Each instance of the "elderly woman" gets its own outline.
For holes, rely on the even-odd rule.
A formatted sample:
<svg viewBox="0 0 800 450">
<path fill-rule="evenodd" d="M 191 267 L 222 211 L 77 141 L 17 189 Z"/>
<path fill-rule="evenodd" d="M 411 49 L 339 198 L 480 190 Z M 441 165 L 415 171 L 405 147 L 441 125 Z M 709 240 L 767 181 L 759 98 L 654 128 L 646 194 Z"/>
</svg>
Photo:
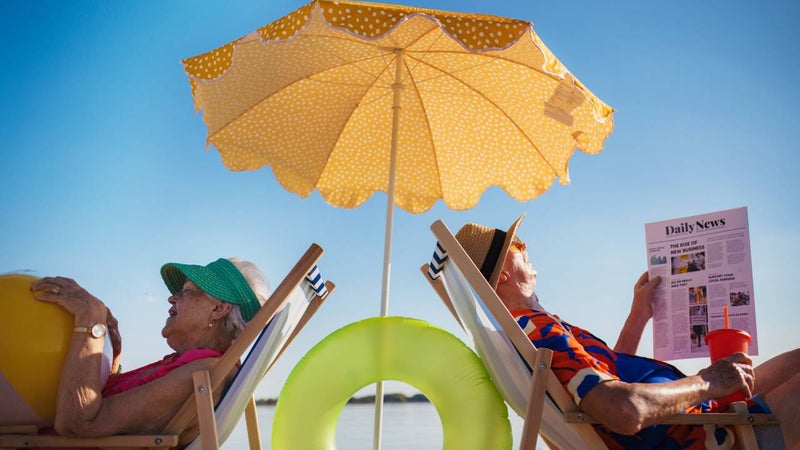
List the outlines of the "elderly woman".
<svg viewBox="0 0 800 450">
<path fill-rule="evenodd" d="M 254 264 L 232 258 L 217 260 L 205 266 L 168 263 L 161 268 L 161 274 L 171 294 L 169 314 L 161 333 L 174 352 L 161 360 L 129 372 L 112 375 L 104 386 L 99 375 L 105 334 L 109 333 L 114 350 L 113 368 L 117 368 L 121 343 L 116 321 L 104 303 L 89 293 L 71 279 L 59 277 L 41 279 L 32 286 L 34 297 L 42 301 L 56 303 L 74 315 L 76 327 L 66 356 L 59 386 L 54 429 L 61 435 L 100 436 L 124 433 L 159 432 L 192 393 L 192 372 L 212 368 L 217 360 L 231 345 L 268 296 L 268 282 Z"/>
</svg>

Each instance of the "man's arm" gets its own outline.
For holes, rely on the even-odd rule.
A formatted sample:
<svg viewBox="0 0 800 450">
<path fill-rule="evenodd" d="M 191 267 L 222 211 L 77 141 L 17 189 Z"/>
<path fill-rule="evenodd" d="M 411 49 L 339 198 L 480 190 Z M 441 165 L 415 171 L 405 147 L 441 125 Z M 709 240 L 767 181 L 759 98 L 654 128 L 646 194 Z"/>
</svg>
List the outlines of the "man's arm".
<svg viewBox="0 0 800 450">
<path fill-rule="evenodd" d="M 662 279 L 658 275 L 650 281 L 648 272 L 644 272 L 637 281 L 634 287 L 634 294 L 630 312 L 620 333 L 616 344 L 614 348 L 615 352 L 631 354 L 636 354 L 644 329 L 647 323 L 653 316 L 653 303 L 652 294 Z"/>
<path fill-rule="evenodd" d="M 664 383 L 628 383 L 621 380 L 603 359 L 588 351 L 588 347 L 598 348 L 598 355 L 603 354 L 605 345 L 588 331 L 572 326 L 570 330 L 564 328 L 563 324 L 544 312 L 532 311 L 527 314 L 517 316 L 517 322 L 535 346 L 553 349 L 552 370 L 561 383 L 573 397 L 579 407 L 613 431 L 624 434 L 633 434 L 646 427 L 679 413 L 693 405 L 738 391 L 751 395 L 754 384 L 754 372 L 750 358 L 741 352 L 719 360 L 696 375 Z M 580 342 L 573 333 L 581 337 Z"/>
<path fill-rule="evenodd" d="M 624 434 L 633 434 L 646 427 L 656 424 L 663 419 L 679 413 L 691 406 L 738 391 L 744 392 L 750 397 L 754 384 L 754 374 L 750 358 L 742 353 L 737 353 L 716 362 L 696 375 L 670 382 L 653 384 L 629 383 L 617 380 L 605 381 L 595 386 L 584 395 L 579 408 L 599 420 L 612 431 Z"/>
</svg>

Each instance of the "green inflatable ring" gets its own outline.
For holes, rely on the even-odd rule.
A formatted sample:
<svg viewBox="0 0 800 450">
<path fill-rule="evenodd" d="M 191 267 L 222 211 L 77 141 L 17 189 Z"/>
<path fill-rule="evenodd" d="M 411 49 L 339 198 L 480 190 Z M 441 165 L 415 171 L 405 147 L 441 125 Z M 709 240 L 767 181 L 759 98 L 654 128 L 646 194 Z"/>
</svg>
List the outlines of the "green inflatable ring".
<svg viewBox="0 0 800 450">
<path fill-rule="evenodd" d="M 477 355 L 456 337 L 421 320 L 399 317 L 376 317 L 350 324 L 336 331 L 321 341 L 304 356 L 290 374 L 280 394 L 275 410 L 272 434 L 272 448 L 277 450 L 300 449 L 335 449 L 335 431 L 339 414 L 349 398 L 361 388 L 382 380 L 396 380 L 412 385 L 421 391 L 435 406 L 443 427 L 443 449 L 510 449 L 513 444 L 507 407 Z"/>
</svg>

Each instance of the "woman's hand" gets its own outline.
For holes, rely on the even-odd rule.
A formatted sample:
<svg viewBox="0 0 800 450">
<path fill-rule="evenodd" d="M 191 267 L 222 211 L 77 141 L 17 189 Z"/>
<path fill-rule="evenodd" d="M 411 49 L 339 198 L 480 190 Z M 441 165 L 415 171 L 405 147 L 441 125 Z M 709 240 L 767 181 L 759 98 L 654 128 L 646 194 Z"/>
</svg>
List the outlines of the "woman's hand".
<svg viewBox="0 0 800 450">
<path fill-rule="evenodd" d="M 104 303 L 89 293 L 73 280 L 65 277 L 45 277 L 33 283 L 32 288 L 33 296 L 38 300 L 57 304 L 75 316 L 76 325 L 86 326 L 96 323 L 107 323 L 109 312 Z"/>
<path fill-rule="evenodd" d="M 108 334 L 112 347 L 113 355 L 111 373 L 116 373 L 120 367 L 120 359 L 122 348 L 122 340 L 119 332 L 118 321 L 104 303 L 89 293 L 72 279 L 61 277 L 45 277 L 33 283 L 32 288 L 34 298 L 59 305 L 75 316 L 75 325 L 86 326 L 97 323 L 102 323 L 106 325 Z"/>
<path fill-rule="evenodd" d="M 120 360 L 122 348 L 122 341 L 118 326 L 118 322 L 109 309 L 107 309 L 107 322 L 106 320 L 108 334 L 111 342 L 113 352 L 113 356 L 111 370 L 112 374 L 118 373 L 120 369 Z"/>
</svg>

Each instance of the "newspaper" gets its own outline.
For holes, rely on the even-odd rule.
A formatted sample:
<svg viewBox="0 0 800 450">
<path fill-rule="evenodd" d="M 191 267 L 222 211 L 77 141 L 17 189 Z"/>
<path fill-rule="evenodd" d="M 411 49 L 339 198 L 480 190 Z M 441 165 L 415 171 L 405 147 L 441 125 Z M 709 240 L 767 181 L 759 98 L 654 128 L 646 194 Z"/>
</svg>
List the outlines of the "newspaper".
<svg viewBox="0 0 800 450">
<path fill-rule="evenodd" d="M 758 352 L 747 207 L 742 207 L 718 212 L 645 224 L 649 277 L 661 276 L 661 281 L 654 294 L 653 341 L 655 358 L 661 360 L 673 360 L 708 356 L 708 348 L 704 339 L 709 331 L 725 327 L 725 306 L 728 313 L 729 327 L 747 331 L 752 337 L 748 353 L 757 356 Z"/>
</svg>

